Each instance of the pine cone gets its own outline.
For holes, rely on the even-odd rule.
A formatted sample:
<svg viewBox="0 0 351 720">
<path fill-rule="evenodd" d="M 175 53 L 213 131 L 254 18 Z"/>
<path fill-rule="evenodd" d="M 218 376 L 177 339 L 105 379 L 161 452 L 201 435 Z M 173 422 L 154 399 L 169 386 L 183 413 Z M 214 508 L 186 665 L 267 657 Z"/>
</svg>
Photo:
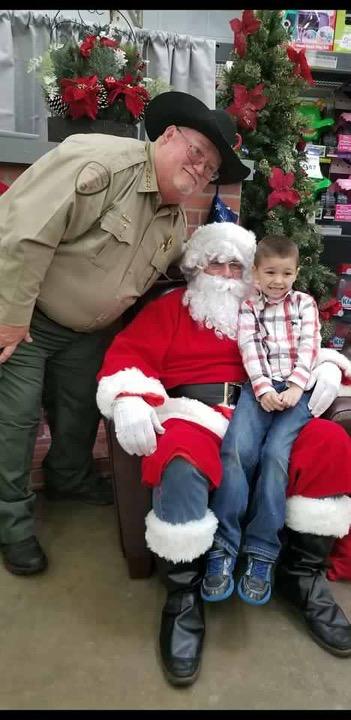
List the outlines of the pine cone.
<svg viewBox="0 0 351 720">
<path fill-rule="evenodd" d="M 108 98 L 108 94 L 106 90 L 103 85 L 100 82 L 98 86 L 99 87 L 98 102 L 98 110 L 103 110 L 108 108 L 109 107 Z"/>
<path fill-rule="evenodd" d="M 46 98 L 46 101 L 52 115 L 53 116 L 66 117 L 69 108 L 67 103 L 65 103 L 60 95 L 54 95 L 56 96 Z"/>
</svg>

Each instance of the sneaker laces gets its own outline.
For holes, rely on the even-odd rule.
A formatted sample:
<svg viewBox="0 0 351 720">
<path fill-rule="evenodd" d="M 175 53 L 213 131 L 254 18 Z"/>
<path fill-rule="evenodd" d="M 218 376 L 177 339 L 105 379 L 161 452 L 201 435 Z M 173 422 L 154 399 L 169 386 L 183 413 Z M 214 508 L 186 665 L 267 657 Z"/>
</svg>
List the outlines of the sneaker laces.
<svg viewBox="0 0 351 720">
<path fill-rule="evenodd" d="M 223 548 L 217 545 L 209 553 L 207 563 L 206 576 L 212 575 L 210 576 L 226 575 L 231 572 L 230 567 L 232 558 Z"/>
<path fill-rule="evenodd" d="M 270 575 L 272 563 L 268 561 L 255 558 L 251 556 L 249 560 L 248 569 L 247 573 L 251 579 L 258 580 L 264 583 L 270 580 Z"/>
</svg>

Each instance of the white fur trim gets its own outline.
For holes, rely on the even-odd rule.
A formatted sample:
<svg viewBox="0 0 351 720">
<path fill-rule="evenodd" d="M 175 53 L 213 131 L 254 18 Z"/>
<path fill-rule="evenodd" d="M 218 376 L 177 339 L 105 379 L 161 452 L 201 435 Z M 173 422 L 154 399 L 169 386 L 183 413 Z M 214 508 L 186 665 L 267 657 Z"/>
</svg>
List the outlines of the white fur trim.
<svg viewBox="0 0 351 720">
<path fill-rule="evenodd" d="M 212 545 L 215 532 L 218 524 L 218 520 L 212 511 L 208 509 L 205 516 L 200 520 L 195 520 L 184 523 L 172 524 L 168 522 L 160 520 L 152 509 L 145 518 L 146 526 L 146 531 L 145 536 L 147 545 L 152 552 L 159 556 L 175 563 L 180 562 L 189 562 L 205 553 Z"/>
<path fill-rule="evenodd" d="M 286 506 L 286 525 L 294 531 L 302 533 L 308 533 L 325 536 L 343 537 L 348 534 L 351 523 L 351 498 L 345 495 L 339 497 L 314 499 L 301 496 L 295 496 L 288 498 Z"/>
<path fill-rule="evenodd" d="M 221 438 L 223 438 L 228 426 L 228 420 L 219 412 L 208 406 L 202 402 L 197 400 L 184 397 L 178 398 L 168 398 L 163 405 L 155 408 L 156 412 L 161 424 L 166 420 L 173 418 L 177 418 L 194 422 L 208 429 L 213 432 Z"/>
<path fill-rule="evenodd" d="M 246 268 L 251 268 L 253 263 L 256 246 L 255 233 L 231 222 L 223 222 L 221 223 L 213 223 L 201 226 L 193 233 L 187 244 L 186 249 L 181 262 L 181 268 L 184 273 L 188 274 L 199 266 L 205 268 L 210 260 L 217 259 L 222 262 L 226 262 L 235 258 Z"/>
<path fill-rule="evenodd" d="M 108 419 L 112 418 L 113 403 L 117 396 L 122 392 L 129 392 L 137 394 L 152 393 L 158 395 L 162 398 L 166 398 L 167 394 L 161 382 L 155 378 L 146 376 L 138 368 L 132 367 L 116 373 L 112 375 L 104 377 L 100 380 L 98 387 L 96 400 L 100 411 Z"/>
<path fill-rule="evenodd" d="M 339 397 L 346 397 L 351 396 L 351 384 L 345 385 L 341 384 L 338 394 Z"/>
<path fill-rule="evenodd" d="M 338 366 L 342 370 L 346 377 L 351 377 L 351 362 L 345 355 L 341 354 L 338 350 L 331 348 L 321 348 L 318 357 L 316 365 L 319 365 L 324 362 L 332 362 Z"/>
</svg>

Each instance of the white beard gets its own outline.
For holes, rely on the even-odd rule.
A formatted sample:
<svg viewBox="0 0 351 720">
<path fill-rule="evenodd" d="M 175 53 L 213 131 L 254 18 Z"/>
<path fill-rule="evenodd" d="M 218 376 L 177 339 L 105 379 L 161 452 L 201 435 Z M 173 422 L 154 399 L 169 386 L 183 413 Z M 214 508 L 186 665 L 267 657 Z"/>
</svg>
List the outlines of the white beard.
<svg viewBox="0 0 351 720">
<path fill-rule="evenodd" d="M 242 300 L 249 296 L 251 286 L 242 280 L 225 278 L 220 276 L 214 276 L 201 272 L 188 282 L 187 289 L 183 297 L 183 304 L 189 307 L 189 313 L 194 320 L 202 324 L 207 328 L 214 329 L 216 335 L 221 338 L 225 336 L 234 340 L 237 336 L 238 311 Z"/>
</svg>

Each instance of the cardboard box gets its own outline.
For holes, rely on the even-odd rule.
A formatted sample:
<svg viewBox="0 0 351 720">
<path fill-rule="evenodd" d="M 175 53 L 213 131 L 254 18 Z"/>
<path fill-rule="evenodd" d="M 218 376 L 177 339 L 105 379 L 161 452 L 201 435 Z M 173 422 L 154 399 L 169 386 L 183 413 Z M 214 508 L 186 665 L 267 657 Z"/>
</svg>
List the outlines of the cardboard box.
<svg viewBox="0 0 351 720">
<path fill-rule="evenodd" d="M 335 52 L 339 52 L 344 53 L 351 52 L 351 11 L 343 10 L 338 10 L 337 13 L 335 29 L 333 49 Z"/>
<path fill-rule="evenodd" d="M 327 51 L 333 51 L 335 25 L 336 21 L 336 10 L 284 10 L 282 22 L 285 28 L 289 30 L 291 38 L 291 45 L 298 49 L 309 49 Z"/>
</svg>

